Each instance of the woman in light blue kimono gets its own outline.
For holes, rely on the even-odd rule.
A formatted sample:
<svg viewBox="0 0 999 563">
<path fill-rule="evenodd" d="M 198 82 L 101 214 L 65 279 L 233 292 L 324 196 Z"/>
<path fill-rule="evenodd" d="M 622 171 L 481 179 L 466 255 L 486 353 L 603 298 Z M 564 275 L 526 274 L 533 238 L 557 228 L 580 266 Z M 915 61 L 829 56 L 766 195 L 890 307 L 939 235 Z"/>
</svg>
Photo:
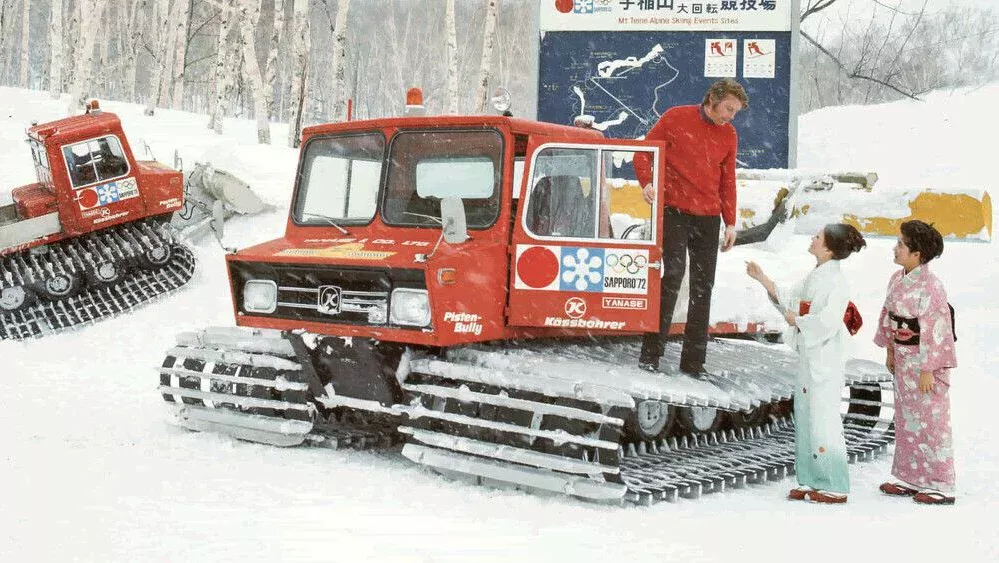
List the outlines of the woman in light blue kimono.
<svg viewBox="0 0 999 563">
<path fill-rule="evenodd" d="M 747 262 L 747 274 L 761 283 L 782 312 L 789 326 L 784 339 L 800 356 L 794 400 L 796 450 L 796 475 L 799 486 L 790 491 L 788 499 L 828 503 L 845 503 L 849 492 L 848 460 L 840 412 L 841 393 L 844 385 L 848 338 L 857 327 L 848 327 L 845 323 L 849 306 L 849 286 L 838 262 L 867 245 L 854 226 L 839 223 L 826 225 L 813 238 L 808 252 L 816 257 L 816 267 L 801 281 L 790 287 L 778 287 L 755 262 Z"/>
</svg>

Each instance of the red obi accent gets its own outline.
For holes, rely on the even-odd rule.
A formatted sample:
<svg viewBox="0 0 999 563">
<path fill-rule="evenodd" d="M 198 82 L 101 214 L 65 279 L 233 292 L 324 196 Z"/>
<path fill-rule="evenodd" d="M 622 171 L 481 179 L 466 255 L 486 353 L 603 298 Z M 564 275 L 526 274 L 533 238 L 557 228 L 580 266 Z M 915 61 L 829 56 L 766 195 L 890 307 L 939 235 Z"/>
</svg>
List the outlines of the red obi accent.
<svg viewBox="0 0 999 563">
<path fill-rule="evenodd" d="M 855 335 L 859 331 L 863 324 L 863 320 L 859 310 L 854 303 L 850 300 L 844 315 L 844 323 L 851 335 Z M 809 314 L 811 301 L 800 301 L 799 306 L 798 315 L 803 316 Z"/>
</svg>

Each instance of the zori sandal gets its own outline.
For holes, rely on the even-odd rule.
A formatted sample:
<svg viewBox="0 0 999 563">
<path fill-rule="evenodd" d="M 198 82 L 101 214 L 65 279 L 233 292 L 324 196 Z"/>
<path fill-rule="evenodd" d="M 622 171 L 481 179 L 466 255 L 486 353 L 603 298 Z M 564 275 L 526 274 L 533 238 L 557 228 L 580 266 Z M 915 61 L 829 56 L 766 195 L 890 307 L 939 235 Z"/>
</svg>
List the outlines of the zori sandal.
<svg viewBox="0 0 999 563">
<path fill-rule="evenodd" d="M 918 503 L 924 504 L 951 505 L 955 503 L 955 498 L 938 491 L 928 490 L 917 492 L 913 497 L 913 500 Z"/>
<path fill-rule="evenodd" d="M 805 486 L 800 486 L 790 490 L 787 496 L 788 500 L 805 500 L 807 493 L 815 489 Z"/>
<path fill-rule="evenodd" d="M 806 493 L 806 499 L 812 502 L 832 504 L 844 503 L 847 502 L 847 495 L 844 494 L 834 493 L 818 490 L 813 490 Z"/>
<path fill-rule="evenodd" d="M 886 495 L 897 496 L 912 496 L 919 492 L 918 490 L 898 483 L 886 482 L 880 485 L 879 490 Z"/>
</svg>

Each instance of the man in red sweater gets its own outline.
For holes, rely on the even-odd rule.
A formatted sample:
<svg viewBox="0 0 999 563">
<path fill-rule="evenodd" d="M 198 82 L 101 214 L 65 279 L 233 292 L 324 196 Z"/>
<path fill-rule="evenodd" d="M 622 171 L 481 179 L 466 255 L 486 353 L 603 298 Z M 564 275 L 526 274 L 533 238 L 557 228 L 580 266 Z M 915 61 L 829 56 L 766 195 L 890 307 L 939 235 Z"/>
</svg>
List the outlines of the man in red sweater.
<svg viewBox="0 0 999 563">
<path fill-rule="evenodd" d="M 748 98 L 743 87 L 734 80 L 725 78 L 712 84 L 700 105 L 676 106 L 665 112 L 646 136 L 646 140 L 664 141 L 666 146 L 661 165 L 665 172 L 665 181 L 657 200 L 664 203 L 663 254 L 664 270 L 661 291 L 661 323 L 659 333 L 646 333 L 638 366 L 650 371 L 657 371 L 663 351 L 663 339 L 668 333 L 689 254 L 690 258 L 689 305 L 680 364 L 680 371 L 693 374 L 702 373 L 705 360 L 711 296 L 715 278 L 721 217 L 725 224 L 722 252 L 728 251 L 735 243 L 736 198 L 735 169 L 738 142 L 736 130 L 730 123 L 738 112 L 748 106 Z M 651 204 L 656 200 L 652 182 L 652 160 L 639 154 L 634 163 L 636 175 L 642 187 L 645 200 Z"/>
</svg>

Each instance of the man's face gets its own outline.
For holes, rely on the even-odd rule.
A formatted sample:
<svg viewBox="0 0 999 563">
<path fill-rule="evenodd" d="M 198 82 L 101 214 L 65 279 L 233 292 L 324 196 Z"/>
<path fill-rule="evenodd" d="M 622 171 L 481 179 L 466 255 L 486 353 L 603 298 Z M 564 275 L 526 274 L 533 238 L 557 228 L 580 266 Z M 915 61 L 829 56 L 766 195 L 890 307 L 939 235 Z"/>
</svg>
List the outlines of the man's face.
<svg viewBox="0 0 999 563">
<path fill-rule="evenodd" d="M 705 112 L 711 121 L 717 125 L 723 125 L 729 123 L 743 107 L 742 102 L 736 97 L 732 95 L 726 95 L 725 97 L 709 106 L 707 106 Z"/>
</svg>

